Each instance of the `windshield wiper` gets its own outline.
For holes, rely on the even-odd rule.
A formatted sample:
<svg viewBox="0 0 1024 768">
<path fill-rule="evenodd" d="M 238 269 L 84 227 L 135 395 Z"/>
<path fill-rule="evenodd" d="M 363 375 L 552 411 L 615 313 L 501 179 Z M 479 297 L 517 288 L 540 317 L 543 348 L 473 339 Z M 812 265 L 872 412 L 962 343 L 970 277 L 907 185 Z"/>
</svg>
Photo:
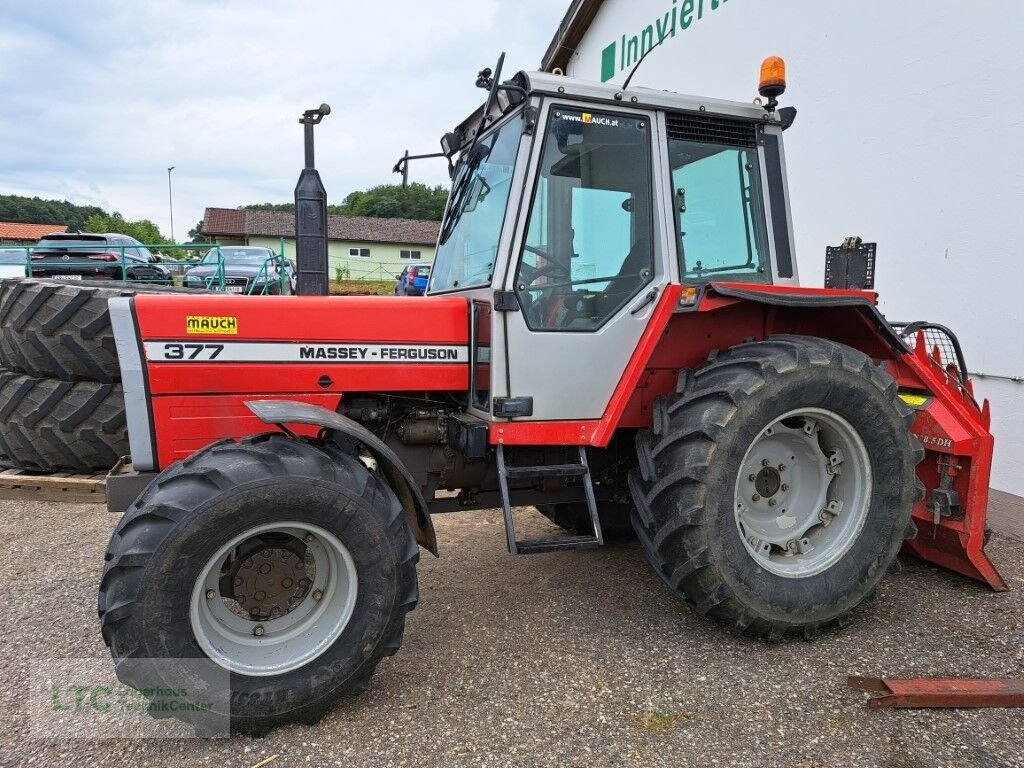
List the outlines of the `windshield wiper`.
<svg viewBox="0 0 1024 768">
<path fill-rule="evenodd" d="M 491 148 L 478 142 L 487 125 L 488 117 L 495 103 L 498 89 L 519 92 L 524 100 L 527 95 L 524 89 L 516 85 L 501 85 L 500 79 L 506 52 L 501 52 L 493 71 L 489 67 L 478 73 L 476 86 L 488 90 L 488 95 L 483 107 L 480 121 L 474 133 L 471 144 L 464 154 L 465 167 L 461 159 L 456 171 L 463 166 L 466 171 L 454 182 L 449 198 L 449 208 L 450 214 L 444 221 L 439 238 L 439 245 L 443 245 L 449 238 L 469 203 L 463 199 L 472 185 L 473 175 L 483 160 L 490 155 Z M 484 178 L 480 177 L 485 191 L 476 202 L 482 201 L 490 190 Z"/>
<path fill-rule="evenodd" d="M 479 144 L 473 146 L 467 153 L 464 167 L 460 160 L 460 166 L 464 168 L 464 172 L 455 180 L 450 196 L 449 209 L 450 215 L 446 218 L 439 237 L 439 245 L 443 245 L 451 235 L 455 225 L 461 218 L 467 203 L 466 194 L 471 187 L 474 175 L 480 164 L 490 153 L 490 148 L 485 144 Z"/>
</svg>

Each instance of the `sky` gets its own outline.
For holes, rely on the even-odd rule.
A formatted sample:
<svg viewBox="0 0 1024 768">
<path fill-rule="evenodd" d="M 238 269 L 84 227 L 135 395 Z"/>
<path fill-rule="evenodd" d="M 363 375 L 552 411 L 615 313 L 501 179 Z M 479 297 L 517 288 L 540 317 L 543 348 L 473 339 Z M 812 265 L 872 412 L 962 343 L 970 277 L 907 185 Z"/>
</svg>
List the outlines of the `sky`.
<svg viewBox="0 0 1024 768">
<path fill-rule="evenodd" d="M 326 101 L 333 110 L 316 129 L 316 161 L 332 204 L 352 191 L 398 180 L 391 167 L 407 147 L 413 154 L 437 151 L 439 138 L 482 103 L 484 92 L 474 87 L 476 73 L 507 51 L 506 72 L 537 67 L 568 5 L 568 0 L 478 0 L 472 4 L 453 0 L 367 2 L 299 0 L 284 2 L 221 0 L 0 0 L 0 194 L 35 195 L 100 206 L 131 219 L 151 218 L 167 236 L 171 231 L 167 167 L 173 166 L 174 238 L 184 241 L 207 207 L 235 207 L 252 202 L 290 202 L 303 160 L 302 112 Z M 443 161 L 413 163 L 410 179 L 432 185 L 449 181 Z"/>
</svg>

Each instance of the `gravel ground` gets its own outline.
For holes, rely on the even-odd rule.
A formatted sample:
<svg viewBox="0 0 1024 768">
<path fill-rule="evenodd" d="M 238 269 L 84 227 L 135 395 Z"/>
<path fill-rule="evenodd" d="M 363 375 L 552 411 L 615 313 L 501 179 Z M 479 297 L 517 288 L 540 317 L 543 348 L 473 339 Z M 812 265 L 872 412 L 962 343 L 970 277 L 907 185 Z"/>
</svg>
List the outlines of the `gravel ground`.
<svg viewBox="0 0 1024 768">
<path fill-rule="evenodd" d="M 845 689 L 846 675 L 1024 677 L 1024 543 L 997 535 L 988 548 L 1012 588 L 1001 595 L 917 562 L 885 582 L 879 602 L 860 609 L 852 626 L 811 643 L 795 639 L 772 645 L 731 634 L 699 618 L 669 595 L 644 562 L 636 543 L 591 551 L 510 557 L 498 512 L 468 513 L 436 517 L 443 558 L 424 557 L 420 565 L 421 603 L 409 620 L 402 652 L 380 664 L 371 692 L 338 705 L 317 727 L 289 726 L 260 739 L 55 741 L 34 740 L 18 698 L 33 659 L 107 655 L 99 636 L 95 605 L 103 549 L 116 520 L 99 506 L 0 501 L 0 532 L 7 546 L 0 580 L 6 630 L 0 638 L 0 665 L 6 672 L 0 687 L 0 765 L 49 766 L 62 764 L 268 766 L 588 766 L 987 766 L 1024 766 L 1024 710 L 868 711 L 865 693 Z"/>
</svg>

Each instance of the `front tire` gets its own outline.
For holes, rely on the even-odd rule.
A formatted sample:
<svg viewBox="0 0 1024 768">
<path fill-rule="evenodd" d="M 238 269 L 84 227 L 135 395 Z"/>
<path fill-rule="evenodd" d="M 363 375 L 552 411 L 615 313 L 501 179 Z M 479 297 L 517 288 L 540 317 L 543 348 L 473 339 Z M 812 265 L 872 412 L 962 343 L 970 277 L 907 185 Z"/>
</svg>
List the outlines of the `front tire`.
<svg viewBox="0 0 1024 768">
<path fill-rule="evenodd" d="M 163 472 L 124 515 L 109 545 L 98 599 L 102 634 L 116 662 L 120 680 L 137 689 L 156 687 L 139 665 L 122 663 L 130 659 L 184 659 L 205 657 L 230 672 L 231 731 L 258 734 L 288 722 L 316 723 L 339 699 L 365 690 L 379 660 L 399 650 L 407 611 L 414 609 L 418 595 L 415 568 L 419 552 L 396 496 L 361 461 L 335 447 L 264 434 L 238 442 L 226 441 L 209 447 Z"/>
<path fill-rule="evenodd" d="M 924 452 L 909 431 L 915 415 L 897 396 L 897 383 L 860 351 L 826 340 L 795 336 L 781 336 L 733 347 L 692 372 L 682 372 L 675 396 L 658 400 L 652 431 L 638 434 L 638 468 L 629 479 L 637 510 L 632 520 L 650 563 L 671 589 L 695 609 L 736 628 L 774 640 L 795 632 L 810 637 L 829 625 L 844 623 L 854 607 L 873 595 L 886 571 L 893 566 L 903 540 L 914 533 L 910 510 L 921 493 L 915 469 Z"/>
</svg>

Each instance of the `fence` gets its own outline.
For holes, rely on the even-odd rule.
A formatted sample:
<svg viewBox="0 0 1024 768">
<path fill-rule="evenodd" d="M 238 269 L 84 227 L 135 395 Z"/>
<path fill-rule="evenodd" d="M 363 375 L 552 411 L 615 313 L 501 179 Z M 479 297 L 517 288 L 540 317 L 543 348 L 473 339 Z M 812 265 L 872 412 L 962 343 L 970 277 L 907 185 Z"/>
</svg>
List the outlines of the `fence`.
<svg viewBox="0 0 1024 768">
<path fill-rule="evenodd" d="M 411 264 L 432 263 L 427 259 L 411 260 L 403 260 L 399 262 L 379 263 L 369 263 L 353 258 L 330 256 L 330 279 L 336 282 L 348 280 L 361 281 L 389 281 L 393 282 L 402 271 Z"/>
<path fill-rule="evenodd" d="M 100 280 L 114 280 L 127 283 L 170 285 L 245 294 L 291 293 L 294 269 L 284 255 L 284 242 L 282 238 L 278 253 L 272 253 L 259 264 L 246 264 L 244 270 L 227 261 L 223 251 L 234 247 L 208 243 L 133 245 L 110 244 L 99 240 L 93 243 L 55 243 L 42 245 L 0 247 L 0 278 L 36 277 L 73 282 Z M 196 256 L 187 261 L 162 259 L 152 251 L 205 251 L 201 258 Z"/>
</svg>

